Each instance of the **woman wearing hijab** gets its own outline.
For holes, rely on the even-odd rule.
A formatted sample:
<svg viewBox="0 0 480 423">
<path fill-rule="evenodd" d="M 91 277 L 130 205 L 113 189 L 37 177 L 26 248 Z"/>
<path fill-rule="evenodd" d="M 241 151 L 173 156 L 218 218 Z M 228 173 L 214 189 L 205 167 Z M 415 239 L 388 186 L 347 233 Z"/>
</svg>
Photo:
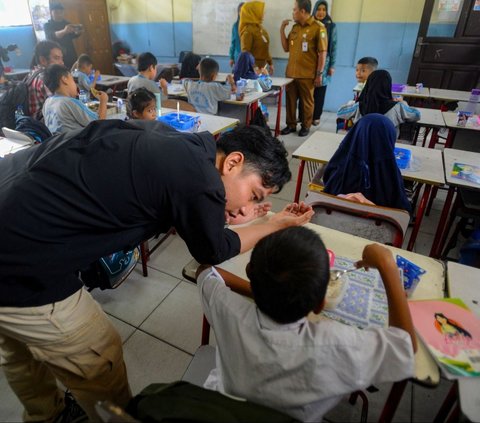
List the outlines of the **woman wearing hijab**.
<svg viewBox="0 0 480 423">
<path fill-rule="evenodd" d="M 411 206 L 405 193 L 402 177 L 396 162 L 394 152 L 396 137 L 395 129 L 390 119 L 378 113 L 370 113 L 360 120 L 347 134 L 327 165 L 323 176 L 324 192 L 335 195 L 359 192 L 376 205 L 401 209 L 411 212 Z"/>
<path fill-rule="evenodd" d="M 240 12 L 244 2 L 240 2 L 237 8 L 237 21 L 233 24 L 232 28 L 231 39 L 231 43 L 229 51 L 230 62 L 230 67 L 233 67 L 237 60 L 241 52 L 241 45 L 239 31 Z"/>
<path fill-rule="evenodd" d="M 239 79 L 256 79 L 259 77 L 255 71 L 255 60 L 252 54 L 248 52 L 242 52 L 238 57 L 238 59 L 233 69 L 233 75 L 236 83 Z"/>
<path fill-rule="evenodd" d="M 200 56 L 189 51 L 185 56 L 182 63 L 180 71 L 180 76 L 179 74 L 180 79 L 186 78 L 193 79 L 199 79 L 200 75 L 199 76 L 198 66 L 201 60 Z"/>
<path fill-rule="evenodd" d="M 420 118 L 420 112 L 416 109 L 408 106 L 408 103 L 402 100 L 394 100 L 392 96 L 392 80 L 390 74 L 385 70 L 376 70 L 370 74 L 364 88 L 361 93 L 358 102 L 353 104 L 348 103 L 340 108 L 337 113 L 338 118 L 347 120 L 353 118 L 354 124 L 364 116 L 373 113 L 379 113 L 390 119 L 397 131 L 397 137 L 399 132 L 398 128 L 401 123 L 408 122 L 417 122 Z"/>
<path fill-rule="evenodd" d="M 252 1 L 244 4 L 241 9 L 240 16 L 239 30 L 241 43 L 241 50 L 250 52 L 255 57 L 255 65 L 260 68 L 264 68 L 267 63 L 270 67 L 270 74 L 273 74 L 274 70 L 273 62 L 269 50 L 269 34 L 262 25 L 264 14 L 265 3 L 262 1 Z"/>
<path fill-rule="evenodd" d="M 335 67 L 337 48 L 337 32 L 336 25 L 332 20 L 328 12 L 328 3 L 325 0 L 317 1 L 312 11 L 312 15 L 316 20 L 322 22 L 327 31 L 328 47 L 324 69 L 322 76 L 322 86 L 314 88 L 314 104 L 313 125 L 319 125 L 321 116 L 323 111 L 324 102 L 326 94 L 327 87 L 335 71 Z"/>
</svg>

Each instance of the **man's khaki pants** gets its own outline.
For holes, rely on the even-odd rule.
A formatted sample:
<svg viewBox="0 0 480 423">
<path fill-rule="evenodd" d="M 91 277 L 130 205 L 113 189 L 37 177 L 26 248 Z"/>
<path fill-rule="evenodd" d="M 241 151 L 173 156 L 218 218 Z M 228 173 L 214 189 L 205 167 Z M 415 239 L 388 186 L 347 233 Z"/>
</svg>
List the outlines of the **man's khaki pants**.
<svg viewBox="0 0 480 423">
<path fill-rule="evenodd" d="M 300 100 L 303 108 L 302 121 L 302 126 L 308 129 L 311 127 L 312 123 L 314 107 L 314 101 L 313 97 L 314 89 L 314 79 L 294 79 L 291 83 L 286 86 L 286 123 L 288 127 L 296 129 L 297 123 L 297 104 Z"/>
<path fill-rule="evenodd" d="M 21 308 L 0 307 L 0 357 L 2 366 L 9 384 L 25 408 L 24 415 L 25 421 L 51 421 L 64 409 L 63 392 L 57 388 L 56 378 L 69 389 L 79 404 L 87 413 L 91 420 L 99 420 L 94 410 L 94 404 L 98 401 L 109 400 L 120 406 L 124 407 L 131 397 L 122 351 L 121 339 L 110 321 L 99 305 L 86 290 L 82 289 L 62 301 L 42 306 Z"/>
</svg>

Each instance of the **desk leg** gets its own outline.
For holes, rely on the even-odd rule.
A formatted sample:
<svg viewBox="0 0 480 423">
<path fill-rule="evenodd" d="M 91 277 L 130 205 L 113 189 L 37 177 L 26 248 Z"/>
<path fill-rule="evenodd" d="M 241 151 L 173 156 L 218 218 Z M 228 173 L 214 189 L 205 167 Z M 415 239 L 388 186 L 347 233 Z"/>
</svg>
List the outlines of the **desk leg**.
<svg viewBox="0 0 480 423">
<path fill-rule="evenodd" d="M 408 245 L 407 250 L 412 251 L 415 243 L 424 214 L 426 206 L 428 201 L 432 186 L 430 185 L 425 185 L 424 192 L 420 201 L 416 216 L 415 223 Z"/>
<path fill-rule="evenodd" d="M 440 253 L 438 250 L 441 243 L 443 232 L 444 234 L 446 221 L 450 210 L 455 190 L 455 187 L 450 187 L 447 195 L 437 228 L 431 250 L 429 256 L 437 259 Z"/>
<path fill-rule="evenodd" d="M 303 178 L 305 163 L 303 159 L 300 164 L 297 179 L 297 183 L 295 193 L 294 202 L 297 203 L 299 202 L 299 198 L 301 190 Z"/>
<path fill-rule="evenodd" d="M 283 87 L 280 87 L 278 95 L 277 114 L 276 120 L 275 133 L 275 137 L 277 137 L 280 135 L 281 115 L 281 108 L 283 92 Z"/>
<path fill-rule="evenodd" d="M 437 128 L 433 128 L 432 130 L 432 134 L 430 142 L 428 146 L 428 148 L 435 148 L 435 146 L 438 141 L 438 133 L 439 129 Z"/>
<path fill-rule="evenodd" d="M 379 419 L 379 423 L 387 423 L 391 422 L 393 418 L 408 382 L 408 380 L 402 380 L 404 381 L 395 382 L 392 387 L 390 391 L 389 395 L 386 401 Z"/>
<path fill-rule="evenodd" d="M 445 148 L 451 148 L 453 145 L 454 140 L 456 132 L 456 129 L 450 128 L 448 128 L 449 132 L 445 145 Z"/>
</svg>

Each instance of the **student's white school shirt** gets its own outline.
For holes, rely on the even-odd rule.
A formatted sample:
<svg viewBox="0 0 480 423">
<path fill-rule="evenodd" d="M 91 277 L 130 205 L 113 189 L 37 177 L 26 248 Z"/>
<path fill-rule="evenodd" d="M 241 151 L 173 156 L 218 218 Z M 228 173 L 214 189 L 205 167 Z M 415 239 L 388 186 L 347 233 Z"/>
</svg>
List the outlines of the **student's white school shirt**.
<svg viewBox="0 0 480 423">
<path fill-rule="evenodd" d="M 217 114 L 218 110 L 218 102 L 221 101 L 230 99 L 231 91 L 231 87 L 229 83 L 223 84 L 216 82 L 195 81 L 186 79 L 183 84 L 187 93 L 189 103 L 192 104 L 199 113 Z"/>
<path fill-rule="evenodd" d="M 217 343 L 216 369 L 212 371 L 204 386 L 272 407 L 302 421 L 321 421 L 324 414 L 338 403 L 344 395 L 373 384 L 401 380 L 414 376 L 414 356 L 410 337 L 407 332 L 393 327 L 386 329 L 371 328 L 362 330 L 328 319 L 313 323 L 304 318 L 294 323 L 286 325 L 277 323 L 261 312 L 252 301 L 231 291 L 213 267 L 202 272 L 197 280 L 204 312 L 214 331 Z"/>
<path fill-rule="evenodd" d="M 90 122 L 98 119 L 99 118 L 98 114 L 92 111 L 79 100 L 75 98 L 59 95 L 55 95 L 51 97 L 48 97 L 43 106 L 42 112 L 44 117 L 45 124 L 52 133 L 53 134 L 64 133 L 86 127 Z"/>
<path fill-rule="evenodd" d="M 143 74 L 139 74 L 129 79 L 127 84 L 127 88 L 128 94 L 135 90 L 139 88 L 145 88 L 151 92 L 155 94 L 156 93 L 162 93 L 159 87 L 154 81 L 147 78 Z"/>
</svg>

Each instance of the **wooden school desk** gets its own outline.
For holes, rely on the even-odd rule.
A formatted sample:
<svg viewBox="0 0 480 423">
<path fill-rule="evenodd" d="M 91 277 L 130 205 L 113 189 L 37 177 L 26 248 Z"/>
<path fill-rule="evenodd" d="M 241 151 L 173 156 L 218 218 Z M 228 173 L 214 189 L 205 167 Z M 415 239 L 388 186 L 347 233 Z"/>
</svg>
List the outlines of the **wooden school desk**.
<svg viewBox="0 0 480 423">
<path fill-rule="evenodd" d="M 425 185 L 424 191 L 418 207 L 414 226 L 409 241 L 407 249 L 411 251 L 414 246 L 431 192 L 432 186 L 439 186 L 445 183 L 442 160 L 442 154 L 440 150 L 430 149 L 402 144 L 396 143 L 397 147 L 408 149 L 412 151 L 412 160 L 411 169 L 400 169 L 402 176 L 405 180 L 414 181 Z M 334 153 L 337 149 L 342 139 L 341 135 L 319 131 L 315 131 L 297 150 L 293 152 L 292 157 L 296 158 L 301 160 L 298 176 L 294 201 L 298 202 L 303 178 L 304 166 L 306 161 L 311 161 L 324 164 L 328 163 Z"/>
<path fill-rule="evenodd" d="M 200 123 L 199 132 L 203 131 L 207 131 L 216 136 L 228 129 L 232 128 L 238 125 L 239 121 L 240 120 L 231 118 L 214 115 L 198 113 L 197 112 L 181 111 L 181 113 L 193 116 L 199 116 L 201 124 Z M 107 119 L 119 119 L 124 120 L 126 116 L 125 114 L 115 114 L 113 115 L 107 116 Z M 163 115 L 174 112 L 176 113 L 175 109 L 162 108 L 162 113 Z"/>
<path fill-rule="evenodd" d="M 445 148 L 453 147 L 456 135 L 458 131 L 473 131 L 478 133 L 479 141 L 480 145 L 480 126 L 464 126 L 466 127 L 457 126 L 458 117 L 456 112 L 442 112 L 443 117 L 445 121 L 445 126 L 449 129 L 449 133 L 445 144 Z"/>
<path fill-rule="evenodd" d="M 220 101 L 218 107 L 218 115 L 228 117 L 238 118 L 243 123 L 249 125 L 258 107 L 258 101 L 268 96 L 268 92 L 250 92 L 246 93 L 243 100 L 236 100 L 234 94 L 232 95 L 230 100 Z"/>
<path fill-rule="evenodd" d="M 22 68 L 14 68 L 13 70 L 4 73 L 6 79 L 11 79 L 20 80 L 22 79 L 29 74 L 31 70 L 30 69 Z"/>
<path fill-rule="evenodd" d="M 462 299 L 464 302 L 476 316 L 480 318 L 480 292 L 479 288 L 480 278 L 480 269 L 475 268 L 452 262 L 447 262 L 447 284 L 449 297 Z M 475 422 L 480 421 L 480 378 L 461 378 L 457 380 L 458 388 L 458 395 L 459 405 L 462 412 L 470 421 Z M 454 405 L 457 387 L 454 384 L 446 400 L 451 399 L 450 410 Z"/>
<path fill-rule="evenodd" d="M 275 128 L 275 137 L 278 137 L 280 135 L 281 117 L 281 111 L 283 95 L 286 85 L 290 84 L 294 80 L 291 78 L 281 77 L 277 77 L 271 76 L 272 84 L 272 88 L 276 89 L 276 91 L 269 91 L 268 93 L 269 95 L 274 94 L 277 98 L 277 114 Z M 225 82 L 226 78 L 229 74 L 225 73 L 218 73 L 216 81 L 221 82 Z"/>
<path fill-rule="evenodd" d="M 414 145 L 416 144 L 419 134 L 420 129 L 421 127 L 425 128 L 425 132 L 423 140 L 423 146 L 425 145 L 426 139 L 430 131 L 432 132 L 430 142 L 427 148 L 433 148 L 438 140 L 438 132 L 440 128 L 444 128 L 446 125 L 441 111 L 437 109 L 417 108 L 422 116 L 419 121 L 415 123 L 416 126 L 414 138 Z"/>
<path fill-rule="evenodd" d="M 444 172 L 446 183 L 450 186 L 447 195 L 442 211 L 430 253 L 430 257 L 438 258 L 441 253 L 440 249 L 447 237 L 450 228 L 445 228 L 447 219 L 451 211 L 452 201 L 457 187 L 480 190 L 480 185 L 461 179 L 452 177 L 451 173 L 454 163 L 470 164 L 476 166 L 480 166 L 480 153 L 454 149 L 450 148 L 443 149 Z"/>
<path fill-rule="evenodd" d="M 398 254 L 417 264 L 427 271 L 410 299 L 420 299 L 443 298 L 445 274 L 443 266 L 440 262 L 418 254 L 388 246 L 387 247 L 394 255 Z M 326 247 L 331 250 L 338 256 L 346 257 L 356 261 L 361 258 L 364 247 L 372 243 L 372 241 L 313 224 L 307 224 L 306 227 L 312 229 L 320 235 Z M 440 380 L 440 373 L 438 367 L 422 342 L 418 340 L 418 349 L 415 355 L 415 381 L 427 386 L 433 387 L 438 385 Z M 391 421 L 406 387 L 407 381 L 403 381 L 394 383 L 379 421 L 386 422 Z M 245 269 L 250 257 L 250 251 L 224 262 L 217 266 L 247 280 Z M 250 224 L 261 223 L 266 218 L 260 218 Z"/>
<path fill-rule="evenodd" d="M 96 82 L 96 88 L 102 90 L 112 89 L 113 93 L 115 93 L 126 88 L 129 81 L 131 77 L 112 75 L 105 75 L 101 74 L 101 80 Z"/>
</svg>

